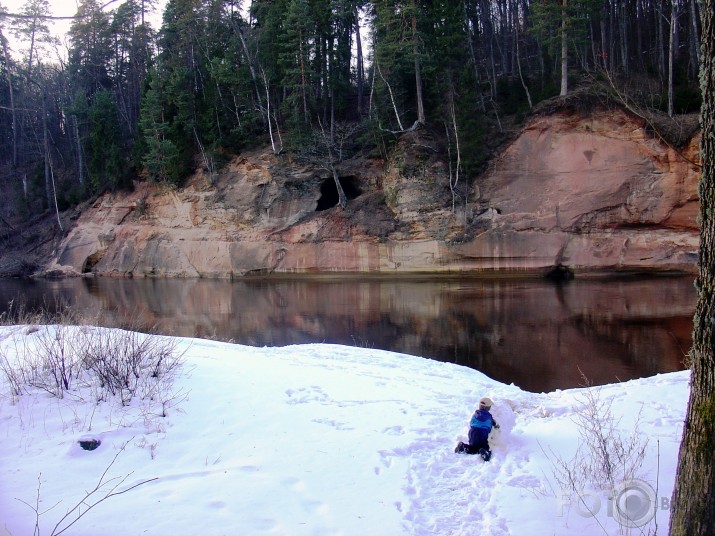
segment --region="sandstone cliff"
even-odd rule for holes
[[[83,212],[47,267],[64,274],[91,273],[110,276],[237,277],[253,274],[364,273],[385,275],[403,273],[487,273],[495,271],[543,273],[560,264],[576,271],[695,271],[698,243],[697,214],[698,138],[677,151],[649,134],[645,122],[623,111],[601,109],[585,113],[569,110],[532,118],[482,175],[465,190],[463,178],[452,195],[445,148],[425,128],[402,136],[388,162],[364,159],[344,163],[340,178],[350,200],[345,211],[335,207],[333,179],[268,151],[254,151],[235,157],[217,176],[209,177],[200,170],[181,191],[140,182],[132,195],[107,195]]]

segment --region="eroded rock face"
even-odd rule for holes
[[[533,120],[512,145],[495,161],[491,170],[480,184],[479,197],[492,211],[489,234],[505,235],[510,252],[535,258],[543,251],[556,262],[582,269],[641,269],[694,270],[698,240],[697,214],[698,204],[697,186],[699,179],[697,138],[679,152],[647,135],[641,122],[621,112],[600,111],[586,117],[564,114]]]
[[[698,242],[697,216],[698,150],[697,138],[679,152],[648,136],[641,121],[621,111],[597,111],[586,116],[566,113],[533,119],[482,176],[472,181],[465,208],[463,194],[454,199],[449,182],[445,148],[426,130],[403,135],[389,161],[363,160],[345,163],[342,170],[358,194],[345,209],[320,210],[332,177],[261,150],[235,157],[212,182],[199,171],[182,191],[140,182],[130,196],[106,195],[81,216],[47,269],[64,272],[122,276],[227,277],[274,273],[370,273],[389,274],[409,272],[522,271],[542,273],[561,263],[579,272],[597,270],[662,270],[695,271]]]

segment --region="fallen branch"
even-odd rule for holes
[[[412,126],[407,129],[399,130],[393,130],[385,129],[380,126],[379,128],[381,131],[390,133],[394,135],[396,135],[415,131],[416,130],[423,124],[418,120],[416,120],[413,124]]]
[[[52,530],[51,536],[58,536],[64,533],[79,521],[96,506],[111,498],[124,494],[152,481],[158,480],[158,477],[144,480],[121,490],[117,490],[134,472],[130,472],[123,477],[106,478],[109,471],[126,447],[134,438],[132,438],[122,445],[102,474],[93,489],[85,493],[84,497],[61,517]],[[26,505],[35,512],[35,524],[32,536],[40,536],[39,518],[58,506],[60,502],[44,511],[39,511],[40,499],[41,474],[39,475],[35,506],[17,497],[16,500]],[[102,494],[101,488],[113,482],[117,482],[108,490]]]

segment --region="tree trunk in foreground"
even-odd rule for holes
[[[670,530],[672,536],[715,535],[715,340],[713,336],[715,311],[715,0],[701,0],[702,16],[701,86],[703,99],[701,113],[702,140],[701,144],[702,176],[699,190],[701,206],[700,210],[701,238],[699,258],[698,299],[694,320],[693,345],[691,351],[692,367],[691,390],[684,427],[672,503]]]

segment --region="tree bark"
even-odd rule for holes
[[[480,0],[480,7],[482,18],[481,23],[483,27],[482,38],[488,53],[488,61],[486,66],[487,70],[487,76],[490,86],[490,94],[492,99],[496,98],[496,82],[497,78],[494,48],[494,41],[495,37],[494,26],[491,13],[490,4],[488,0]]]
[[[643,11],[643,0],[637,0],[636,5],[636,47],[639,52],[635,59],[638,68],[643,69],[643,56],[641,52],[644,48],[643,30],[647,22],[645,19]]]
[[[345,209],[347,204],[347,198],[341,183],[340,184],[339,176],[335,167],[331,165],[331,170],[339,198],[338,205],[341,209]]]
[[[608,56],[608,42],[606,24],[606,15],[605,11],[602,15],[600,24],[601,30],[601,58],[603,61],[603,67],[606,72],[610,72],[610,59]]]
[[[385,84],[387,88],[396,118],[400,131],[404,130],[399,113],[397,108],[392,90],[390,85],[383,75],[377,58],[375,58],[375,66],[378,73]]]
[[[10,58],[7,47],[7,43],[0,29],[0,40],[3,44],[3,51],[5,59],[7,71],[8,91],[10,103],[12,122],[12,141],[13,147],[12,166],[13,170],[18,168],[17,131],[17,123],[16,110],[14,100],[14,90],[12,82],[12,76]]]
[[[657,32],[656,57],[661,83],[662,84],[667,75],[666,71],[665,50],[664,24],[665,18],[665,10],[666,0],[658,0],[658,4],[656,18]]]
[[[415,75],[416,93],[418,117],[417,120],[420,124],[426,124],[423,100],[422,80],[419,57],[419,52],[417,30],[417,18],[415,13],[413,13],[411,22],[412,28],[413,48]]]
[[[83,154],[81,141],[78,124],[78,119],[76,114],[72,116],[73,129],[76,142],[77,146],[78,174],[78,180],[80,185],[84,185],[84,179],[83,170],[84,172]]]
[[[467,31],[466,33],[472,66],[474,72],[475,90],[479,98],[480,110],[486,114],[486,109],[483,92],[481,88],[481,81],[478,63],[474,45],[474,37],[473,32],[476,25],[470,18],[467,10],[466,1],[463,4],[464,19]]]
[[[303,33],[302,29],[299,29],[299,56],[301,83],[301,89],[304,120],[307,125],[309,123],[309,119],[306,90],[307,82],[304,51]]]
[[[679,4],[678,0],[671,0],[671,7],[672,5],[670,24],[669,44],[668,63],[668,114],[671,118],[674,113],[674,73],[675,51],[677,47],[677,41],[679,9]]]
[[[692,56],[695,60],[695,66],[700,65],[700,47],[701,45],[698,24],[699,17],[697,5],[697,0],[691,0],[690,3],[691,33],[690,39],[692,51]]]
[[[516,33],[515,45],[516,53],[516,62],[517,64],[519,77],[527,98],[529,109],[533,109],[533,105],[530,93],[527,85],[525,82],[523,75],[520,61],[519,46],[519,39],[518,32],[514,32]]]
[[[46,88],[41,88],[42,111],[43,147],[44,167],[45,189],[47,208],[51,210],[53,197],[51,185],[49,153],[49,139],[47,119],[47,101]]]
[[[568,52],[567,19],[567,15],[566,11],[567,7],[567,0],[563,0],[562,7],[563,10],[562,15],[561,42],[561,85],[560,96],[566,96],[568,92]]]
[[[259,109],[263,110],[263,106],[255,68],[253,60],[251,56],[240,24],[236,24],[232,19],[232,24],[234,31],[238,34],[246,59],[252,79]],[[270,124],[270,118],[267,113],[267,119]]]
[[[359,11],[355,5],[354,12],[354,23],[356,48],[357,80],[357,108],[358,116],[361,117],[364,113],[363,107],[364,93],[364,64],[362,48],[362,42],[360,30],[359,15]]]
[[[694,319],[691,374],[691,389],[685,421],[672,502],[670,525],[670,536],[715,535],[715,344],[713,319],[715,315],[715,0],[701,0],[702,13],[701,88],[703,98],[701,112],[702,137],[701,142],[702,174],[700,185],[700,219],[701,223],[698,288],[698,300]]]
[[[622,61],[622,66],[623,74],[628,78],[630,69],[629,62],[628,31],[628,16],[626,4],[624,1],[620,6],[620,14],[619,18],[620,32],[620,45]]]

